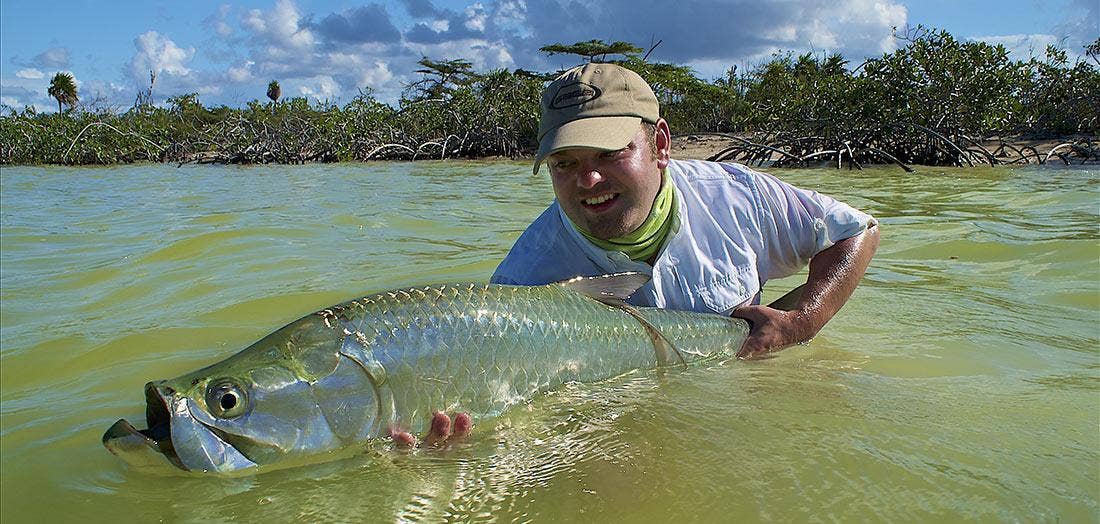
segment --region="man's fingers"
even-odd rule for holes
[[[734,310],[731,315],[736,318],[742,318],[748,320],[759,320],[767,317],[764,312],[765,306],[753,305],[739,307]]]
[[[455,413],[453,419],[441,411],[435,411],[432,415],[429,429],[420,446],[438,446],[449,441],[467,436],[472,428],[472,420],[469,414],[464,412]],[[412,448],[418,446],[418,440],[415,436],[395,425],[389,428],[389,434],[398,448]]]
[[[758,333],[767,321],[769,317],[762,311],[760,306],[744,306],[736,309],[732,312],[731,317],[735,318],[739,318],[749,323],[750,334]]]
[[[397,447],[402,448],[412,448],[417,444],[416,437],[407,431],[403,431],[395,427],[391,427],[389,430],[389,435]]]
[[[470,415],[464,412],[455,414],[452,437],[464,437],[470,433],[472,426],[472,421]]]
[[[437,411],[432,414],[431,426],[428,434],[425,438],[425,445],[434,445],[447,439],[451,434],[451,419],[441,411]]]

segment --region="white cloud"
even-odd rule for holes
[[[70,62],[70,51],[65,47],[52,47],[35,56],[34,63],[39,66],[45,68],[61,68],[68,67]]]
[[[841,35],[828,26],[824,20],[820,19],[816,19],[809,22],[807,26],[798,29],[796,38],[789,42],[796,47],[804,48],[808,46],[813,49],[835,50],[842,46],[841,41]],[[852,34],[848,31],[841,31],[843,35],[848,36]],[[893,42],[892,36],[888,36],[889,41]],[[877,36],[882,37],[881,32],[877,32]],[[876,32],[872,32],[872,41]],[[888,50],[880,48],[882,53]]]
[[[212,32],[216,37],[227,41],[234,33],[234,29],[228,22],[229,16],[232,10],[232,6],[228,4],[222,4],[212,13],[202,19],[201,24],[204,29],[208,32]]]
[[[327,75],[320,75],[309,79],[312,85],[300,85],[298,89],[301,95],[320,101],[333,101],[337,99],[340,93],[340,87],[332,77]]]
[[[251,69],[255,65],[254,61],[249,60],[238,66],[230,66],[226,75],[229,80],[234,83],[241,83],[246,82],[254,78]]]
[[[219,7],[217,12],[206,19],[204,21],[209,23],[217,34],[222,37],[227,37],[233,34],[233,29],[226,21],[231,8],[230,4],[224,4]]]
[[[360,84],[377,89],[391,82],[395,77],[389,69],[387,64],[379,60],[374,62],[374,66],[363,71],[360,76]]]
[[[798,36],[798,26],[791,24],[784,24],[776,27],[768,28],[762,33],[763,37],[769,40],[785,42],[794,42]]]
[[[514,30],[522,34],[519,36],[528,36],[525,26],[526,18],[526,2],[523,0],[500,0],[495,6],[495,10],[491,18],[492,24],[498,27]]]
[[[137,52],[132,59],[130,65],[130,75],[136,82],[141,83],[147,79],[150,71],[154,71],[159,75],[163,73],[176,76],[188,76],[191,72],[187,65],[196,53],[195,48],[191,47],[185,49],[180,47],[170,39],[154,31],[148,31],[137,37],[134,41]]]
[[[268,12],[257,9],[250,10],[245,16],[242,22],[245,27],[252,30],[254,34],[269,44],[269,48],[289,48],[301,51],[311,49],[316,42],[312,33],[309,29],[301,27],[299,23],[302,18],[292,0],[278,0],[274,9]]]
[[[232,28],[228,24],[223,21],[218,21],[215,25],[215,30],[219,36],[226,37],[230,36],[233,32]]]
[[[23,105],[19,100],[13,97],[7,96],[0,96],[0,104],[3,104],[13,108],[18,109]]]
[[[500,68],[510,68],[515,66],[514,60],[505,43],[500,41],[491,42],[483,39],[461,39],[432,44],[407,43],[406,46],[414,52],[416,56],[439,57],[444,57],[448,59],[464,59],[470,61],[474,70],[479,71]]]
[[[897,45],[892,33],[894,27],[903,27],[906,23],[908,14],[905,6],[893,1],[873,0],[843,0],[830,4],[807,3],[792,11],[793,16],[779,16],[773,19],[775,25],[758,27],[759,34],[767,44],[765,48],[750,55],[743,54],[735,58],[760,57],[767,48],[796,52],[815,51],[838,52],[852,60],[894,51]],[[774,9],[780,2],[766,2],[770,9]]]
[[[223,93],[223,87],[219,82],[214,84],[201,84],[194,88],[194,91],[201,95],[217,95]]]
[[[17,72],[16,76],[23,79],[41,79],[45,77],[45,75],[43,72],[33,68],[26,68],[28,69],[23,69]]]
[[[822,46],[834,50],[838,48],[849,49],[863,55],[871,55],[875,53],[887,53],[896,49],[896,43],[892,33],[893,27],[902,27],[906,24],[908,12],[904,5],[891,2],[871,0],[847,0],[839,6],[839,27],[832,28],[837,32],[835,43],[836,47],[826,45]],[[829,25],[824,21],[829,20],[827,9],[823,17],[816,20],[822,26]]]
[[[488,16],[481,3],[474,3],[465,9],[464,13],[466,17],[464,25],[466,28],[472,31],[485,31],[486,23]]]

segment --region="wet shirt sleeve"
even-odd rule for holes
[[[798,271],[807,264],[814,255],[840,241],[857,235],[876,223],[873,217],[831,197],[812,191],[798,188],[765,173],[754,172],[757,192],[760,200],[760,218],[764,236],[764,251],[760,267],[764,280],[785,277]]]

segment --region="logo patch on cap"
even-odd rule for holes
[[[562,109],[580,105],[598,98],[602,95],[602,91],[598,87],[582,82],[574,82],[560,87],[554,97],[550,105],[551,109]]]

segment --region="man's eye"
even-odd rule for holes
[[[553,162],[553,167],[557,169],[563,169],[571,167],[573,165],[573,161],[563,160]]]
[[[601,157],[607,159],[613,159],[619,156],[624,150],[620,149],[621,150],[607,151],[601,153]]]

